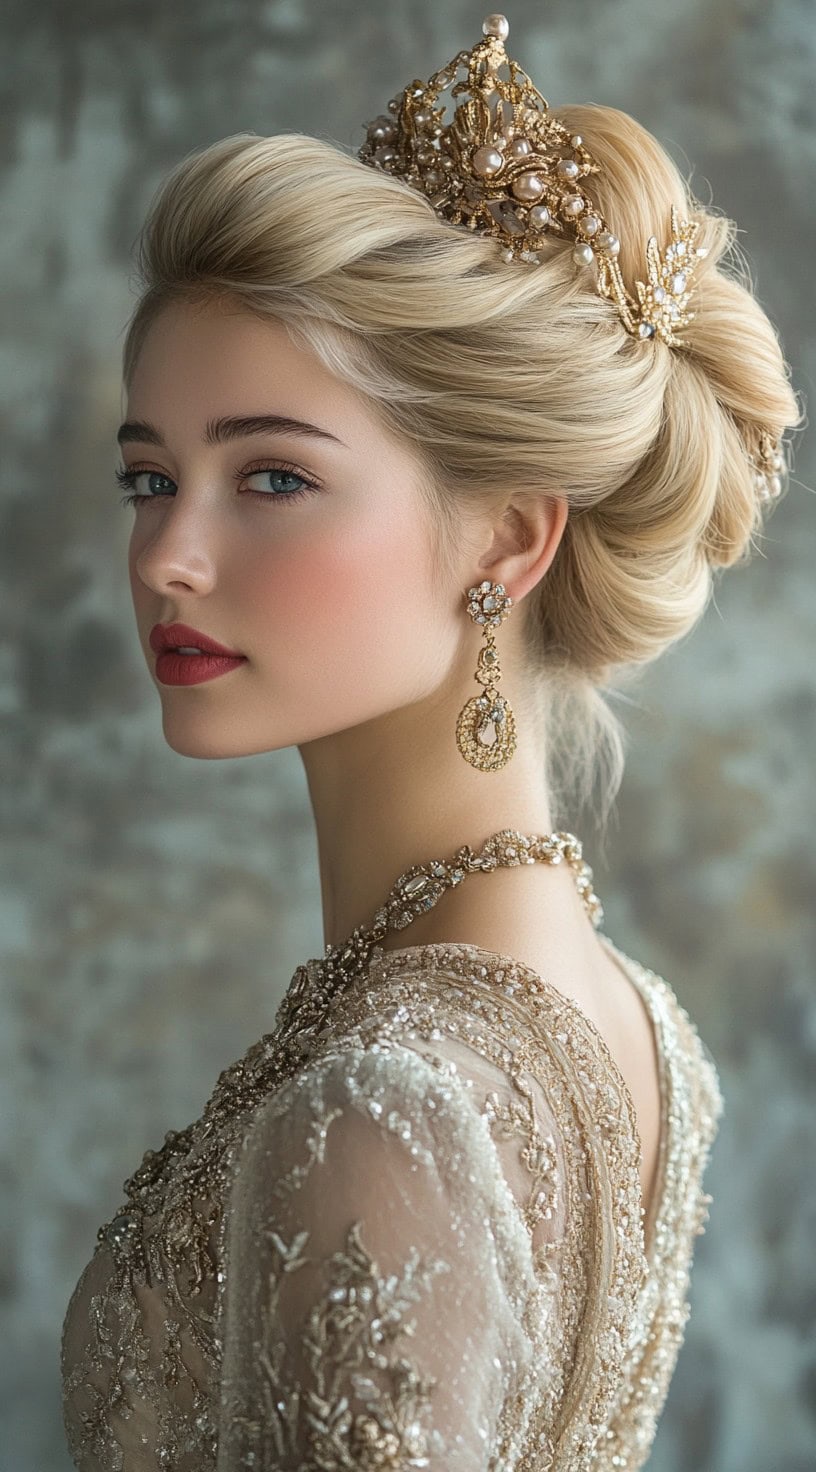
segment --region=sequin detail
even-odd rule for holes
[[[634,1105],[604,1039],[580,1008],[522,963],[466,944],[417,946],[373,955],[368,973],[345,992],[320,999],[315,962],[297,968],[270,1032],[221,1075],[200,1119],[145,1154],[71,1298],[62,1335],[64,1419],[71,1453],[80,1472],[238,1472],[238,1468],[360,1468],[370,1472],[439,1465],[503,1472],[635,1472],[648,1457],[684,1333],[694,1241],[703,1230],[711,1200],[701,1184],[723,1106],[715,1063],[668,983],[603,939],[643,995],[659,1045],[662,1127],[656,1206],[649,1236],[644,1239]],[[467,1317],[476,1290],[483,1295],[477,1324]]]

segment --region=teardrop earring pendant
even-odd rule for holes
[[[515,752],[517,743],[514,714],[509,704],[497,691],[496,687],[501,676],[493,629],[508,616],[513,601],[502,585],[487,580],[467,591],[468,611],[474,622],[482,627],[486,642],[479,653],[474,679],[484,687],[482,693],[468,700],[459,715],[456,728],[456,743],[463,757],[475,768],[485,771],[498,770],[505,766]]]

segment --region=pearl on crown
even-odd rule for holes
[[[499,172],[504,164],[504,158],[497,148],[491,145],[483,145],[476,150],[472,156],[471,161],[474,172],[481,177],[491,177]]]
[[[483,22],[482,27],[484,36],[491,36],[505,42],[509,34],[509,23],[506,17],[501,14],[494,13],[487,16]]]
[[[516,199],[523,201],[537,200],[544,191],[544,182],[537,173],[531,172],[519,176],[512,182],[512,192]]]

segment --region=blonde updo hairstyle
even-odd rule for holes
[[[533,720],[543,744],[553,823],[561,827],[600,784],[596,815],[602,828],[623,776],[626,731],[606,699],[693,627],[708,603],[714,571],[746,558],[764,514],[749,458],[764,428],[776,436],[803,421],[775,330],[754,295],[735,246],[736,224],[697,202],[667,153],[643,127],[621,110],[590,104],[551,109],[572,133],[580,133],[602,171],[581,185],[621,241],[619,263],[630,294],[644,277],[646,240],[654,233],[662,249],[670,236],[672,206],[703,225],[695,243],[709,248],[698,266],[683,350],[629,335],[614,305],[596,294],[592,269],[576,267],[569,242],[551,237],[542,265],[503,261],[497,241],[450,225],[416,189],[323,140],[293,132],[264,137],[242,132],[183,158],[162,184],[151,206],[138,245],[139,300],[126,332],[123,375],[128,386],[145,332],[167,302],[226,294],[249,310],[285,323],[293,339],[365,396],[388,430],[402,436],[422,466],[422,490],[438,525],[437,570],[449,579],[462,515],[505,506],[512,494],[566,496],[570,512],[554,562],[522,604],[527,685],[505,691],[519,719]]]

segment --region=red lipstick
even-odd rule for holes
[[[167,625],[156,624],[151,630],[149,637],[150,648],[157,654],[155,670],[157,679],[162,683],[170,685],[192,685],[213,679],[238,667],[247,660],[245,656],[229,649],[207,635],[183,623],[174,623]],[[181,649],[194,649],[201,653],[181,653]]]

